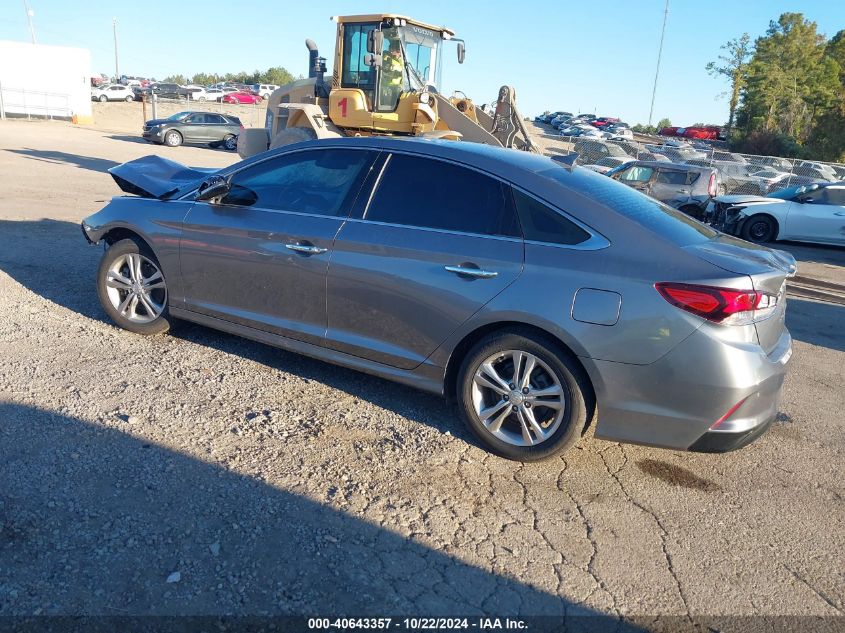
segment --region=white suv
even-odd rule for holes
[[[92,89],[91,94],[92,100],[103,102],[110,101],[125,101],[130,102],[135,100],[135,94],[131,87],[118,84],[111,84]]]
[[[272,84],[252,84],[251,89],[252,93],[260,96],[264,99],[268,99],[269,97],[279,86]]]

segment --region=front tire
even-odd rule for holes
[[[776,221],[768,215],[754,215],[747,219],[744,224],[741,233],[741,237],[748,241],[756,243],[765,243],[774,241],[777,237],[778,229]]]
[[[175,147],[181,145],[183,141],[183,137],[177,130],[171,130],[165,133],[164,144],[171,147]]]
[[[503,457],[519,461],[534,461],[547,458],[571,448],[581,436],[594,407],[592,390],[583,369],[550,338],[530,332],[511,331],[494,333],[480,340],[465,357],[458,374],[457,392],[459,408],[468,427],[490,451]]]
[[[170,329],[167,286],[160,264],[146,244],[132,239],[125,239],[117,242],[104,252],[97,271],[97,289],[100,302],[110,319],[119,327],[138,334],[150,335],[163,333]]]
[[[102,103],[104,103],[108,101],[108,97],[106,95],[102,95],[99,97],[99,101]]]

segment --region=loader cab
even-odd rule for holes
[[[421,93],[438,91],[441,81],[442,59],[441,55],[444,41],[453,39],[454,33],[447,29],[424,24],[405,17],[392,15],[335,17],[338,24],[335,64],[330,101],[330,117],[335,124],[344,127],[411,133],[410,126],[413,116],[410,106],[413,101],[419,102]],[[458,40],[460,62],[463,57],[463,42]]]

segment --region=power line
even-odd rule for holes
[[[663,23],[661,33],[654,81],[652,97],[650,111],[648,121],[648,125],[650,126],[652,122],[654,105],[656,93],[657,84],[659,73],[663,47],[666,26],[669,10],[669,0],[666,0]]]

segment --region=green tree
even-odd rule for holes
[[[729,115],[726,133],[730,135],[741,93],[746,81],[748,61],[751,54],[750,36],[747,32],[738,38],[732,39],[720,47],[725,53],[718,56],[718,60],[709,62],[706,66],[707,72],[713,76],[722,76],[728,78],[731,84],[729,104]]]
[[[180,74],[175,75],[171,75],[167,77],[163,80],[163,83],[175,83],[181,85],[183,85],[187,83],[185,76]]]
[[[663,118],[658,121],[656,126],[657,130],[664,127],[671,127],[672,123],[670,119],[668,118]]]
[[[816,23],[807,20],[799,13],[785,13],[775,22],[771,22],[765,36],[758,38],[755,43],[755,51],[748,65],[748,76],[742,99],[743,120],[747,133],[759,128],[787,135],[802,141],[808,137],[818,116],[834,105],[839,82],[839,66],[826,52],[826,39],[817,32]]]
[[[270,67],[263,75],[261,81],[263,83],[268,83],[278,85],[284,85],[293,81],[294,81],[294,77],[288,70],[283,67]]]

